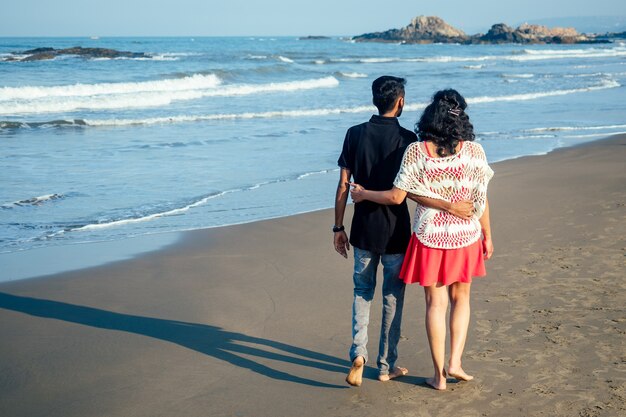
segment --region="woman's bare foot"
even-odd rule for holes
[[[444,370],[442,374],[437,374],[432,378],[427,378],[426,383],[436,390],[446,390],[446,373]]]
[[[353,386],[361,386],[362,382],[362,376],[365,362],[363,356],[357,356],[352,363],[350,370],[346,379],[347,383]]]
[[[452,377],[458,380],[463,381],[470,381],[474,379],[473,375],[468,375],[460,366],[455,368],[449,367],[448,370],[447,374]]]
[[[384,382],[388,381],[395,378],[406,375],[408,374],[408,370],[406,368],[398,367],[394,367],[389,374],[381,375],[378,376],[379,381]]]

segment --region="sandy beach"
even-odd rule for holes
[[[626,416],[626,289],[625,270],[626,134],[580,146],[494,164],[495,175],[489,190],[495,249],[494,258],[487,264],[488,276],[473,284],[472,319],[463,367],[477,378],[469,383],[449,383],[447,392],[435,392],[423,383],[433,372],[423,322],[423,291],[416,285],[407,289],[399,365],[407,367],[410,375],[387,383],[376,382],[376,371],[369,363],[362,388],[351,388],[344,383],[349,364],[352,259],[345,260],[334,252],[331,242],[332,211],[327,210],[250,224],[188,232],[180,242],[159,251],[99,267],[55,275],[0,284],[0,415],[9,417],[56,416],[300,416],[440,416],[456,414],[470,416]],[[380,291],[372,310],[369,349],[375,356],[380,317]],[[335,189],[328,189],[328,200],[332,201]]]

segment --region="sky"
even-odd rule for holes
[[[626,16],[626,0],[528,0],[517,2],[486,0],[396,0],[392,1],[352,0],[222,0],[96,0],[4,0],[1,8],[2,22],[0,26],[0,36],[292,36],[311,35],[346,36],[406,26],[414,16],[432,15],[441,17],[450,24],[470,34],[486,32],[493,23],[519,24],[526,21],[530,23],[535,19],[576,16]]]

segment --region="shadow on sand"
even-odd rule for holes
[[[312,386],[330,388],[348,388],[344,386],[329,384],[290,374],[267,366],[241,356],[245,355],[345,374],[350,366],[348,361],[320,353],[279,342],[228,331],[215,326],[124,314],[61,302],[13,295],[0,292],[0,308],[11,310],[39,317],[61,320],[97,328],[133,333],[167,341],[210,356],[274,379],[292,382]],[[280,352],[280,354],[266,349],[268,348]]]

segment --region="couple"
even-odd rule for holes
[[[404,79],[385,75],[372,83],[373,102],[379,113],[365,123],[351,127],[347,133],[338,163],[341,168],[335,203],[334,247],[337,252],[346,258],[351,243],[354,253],[354,294],[352,314],[352,345],[350,350],[351,368],[346,380],[350,385],[361,386],[364,365],[368,360],[367,341],[370,306],[376,287],[376,271],[380,261],[383,266],[383,307],[378,359],[379,381],[385,381],[407,374],[408,370],[397,365],[397,345],[400,337],[405,284],[418,283],[424,288],[426,307],[425,322],[435,373],[426,383],[440,391],[446,388],[446,375],[461,380],[473,379],[460,366],[470,318],[470,288],[472,277],[485,275],[484,259],[489,259],[493,253],[487,196],[487,185],[493,173],[487,162],[482,147],[474,142],[473,127],[465,111],[466,101],[456,90],[443,90],[436,93],[416,125],[416,134],[401,127],[398,122],[404,105]],[[349,241],[343,225],[345,209],[349,192],[355,203]],[[451,306],[450,318],[451,348],[447,372],[444,368],[446,332],[446,313],[449,299]],[[405,197],[418,202],[412,229]]]

